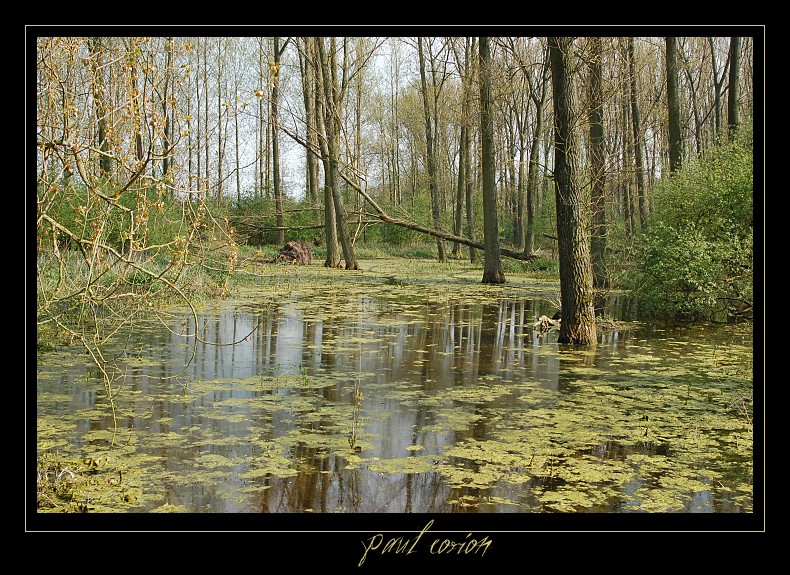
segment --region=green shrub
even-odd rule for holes
[[[646,315],[674,322],[693,322],[727,318],[751,309],[753,298],[753,154],[751,130],[749,126],[741,130],[734,141],[718,146],[703,160],[692,162],[677,173],[659,182],[653,197],[655,209],[649,221],[648,230],[637,240],[635,266],[625,277],[626,284],[639,298],[641,312]]]

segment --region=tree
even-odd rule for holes
[[[273,60],[270,64],[271,78],[271,118],[272,132],[271,136],[272,156],[272,171],[277,227],[277,244],[281,246],[285,243],[285,226],[283,210],[283,192],[281,184],[278,123],[280,118],[278,110],[279,98],[280,59],[291,38],[287,38],[281,47],[279,37],[273,37]]]
[[[728,100],[728,133],[731,140],[739,124],[738,113],[739,85],[740,53],[741,37],[732,37],[730,47],[730,66],[729,77]]]
[[[429,94],[429,90],[426,78],[425,67],[425,59],[423,47],[423,38],[418,37],[417,41],[424,115],[426,144],[426,161],[428,172],[429,191],[431,199],[433,223],[436,229],[441,228],[439,199],[437,185],[437,161],[434,148],[433,125],[435,118],[436,110],[432,109]],[[447,258],[444,243],[441,238],[436,238],[439,261],[445,262]],[[431,87],[434,91],[438,88],[433,83]]]
[[[325,47],[322,38],[317,43],[318,53],[320,61],[320,81],[318,87],[322,96],[324,137],[325,145],[325,172],[326,188],[330,190],[335,216],[335,224],[343,251],[346,270],[359,269],[353,244],[350,240],[345,225],[344,205],[340,187],[338,166],[339,162],[341,121],[343,105],[348,80],[345,42],[349,42],[347,37],[343,39],[344,44],[342,68],[342,80],[338,79],[336,55],[336,38],[330,38],[329,49]],[[325,210],[331,209],[327,203]]]
[[[318,163],[319,159],[314,150],[318,148],[315,124],[315,94],[316,84],[314,76],[315,67],[312,63],[314,59],[312,47],[312,43],[309,38],[301,38],[299,57],[305,113],[305,132],[308,145],[305,150],[306,164],[306,184],[307,194],[313,207],[319,207],[319,168]]]
[[[470,157],[471,153],[471,144],[470,131],[471,127],[472,83],[473,60],[475,37],[465,37],[463,56],[454,42],[453,47],[461,81],[461,109],[458,148],[458,166],[455,211],[454,233],[459,236],[463,234],[464,207],[466,203],[467,225],[467,236],[474,241],[474,229],[473,208],[471,204],[472,182],[470,181],[471,169]],[[455,242],[453,246],[453,256],[461,257],[461,243]],[[475,263],[474,248],[470,248],[470,262]]]
[[[481,132],[481,154],[483,194],[484,242],[484,269],[482,283],[500,284],[505,282],[501,259],[497,210],[497,197],[495,181],[494,140],[494,130],[492,113],[491,90],[491,59],[489,41],[489,37],[480,37],[479,41]]]
[[[327,103],[325,99],[322,76],[323,70],[323,38],[312,38],[314,45],[313,54],[314,58],[313,65],[315,69],[313,74],[315,81],[315,124],[318,135],[317,140],[321,151],[320,156],[324,169],[324,223],[326,250],[326,255],[324,266],[334,268],[340,266],[339,246],[338,246],[336,213],[333,197],[333,189],[330,185],[332,165],[327,144],[326,111]]]
[[[95,107],[99,161],[99,168],[102,175],[106,177],[110,177],[112,170],[112,159],[109,142],[108,129],[109,108],[108,103],[108,90],[105,80],[105,67],[104,63],[105,53],[103,44],[104,38],[93,37],[88,39],[90,51],[91,90]]]
[[[524,253],[528,255],[534,253],[534,242],[539,188],[538,184],[539,166],[539,151],[541,136],[543,129],[543,110],[546,94],[546,90],[549,67],[548,49],[545,49],[540,70],[540,78],[539,87],[533,83],[531,72],[527,76],[530,86],[530,95],[535,107],[535,121],[532,144],[530,148],[526,199],[527,216],[525,235]]]
[[[463,90],[462,116],[467,123],[467,128],[459,147],[464,149],[464,162],[462,167],[459,163],[459,172],[463,169],[464,175],[467,236],[471,241],[475,241],[475,221],[474,212],[471,149],[471,108],[473,99],[472,88],[472,80],[475,68],[475,38],[471,37],[465,44],[465,59],[467,63],[466,84]],[[475,249],[470,247],[469,251],[470,263],[476,263],[477,257]]]
[[[169,37],[165,39],[165,69],[161,100],[162,111],[162,115],[164,119],[164,127],[162,137],[162,158],[161,163],[163,176],[167,178],[171,165],[173,154],[173,138],[174,122],[172,116],[172,112],[174,99],[172,95],[173,87],[173,71],[174,37]]]
[[[589,118],[589,134],[591,182],[591,198],[593,226],[591,240],[591,258],[593,270],[594,287],[602,288],[609,286],[605,266],[606,241],[607,227],[605,204],[605,151],[603,117],[602,61],[603,57],[602,41],[601,37],[590,37],[590,45]]]
[[[668,119],[669,147],[670,173],[674,173],[680,168],[682,160],[682,146],[680,130],[680,109],[678,89],[677,41],[675,37],[666,37],[665,41],[666,47],[666,65],[667,87]]]
[[[570,72],[573,43],[573,39],[568,37],[549,37],[548,41],[552,75],[554,112],[554,173],[560,274],[562,319],[558,342],[585,345],[594,345],[597,337],[593,301],[593,279],[589,249],[586,234],[585,211],[582,206],[583,194],[578,183],[577,168],[578,145],[574,130],[576,120],[573,79]]]
[[[721,130],[721,125],[722,107],[721,103],[724,86],[725,77],[727,77],[727,70],[728,60],[725,64],[720,76],[717,61],[717,40],[712,37],[708,37],[711,58],[714,89],[714,118],[715,122],[714,129],[714,133],[718,136]]]
[[[635,65],[635,59],[634,38],[629,36],[628,41],[631,115],[633,131],[633,144],[635,156],[635,166],[637,181],[637,187],[639,211],[639,221],[642,228],[647,227],[648,208],[644,174],[645,172],[645,165],[643,153],[641,121],[639,105],[637,99],[637,83]]]

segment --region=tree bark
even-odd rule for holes
[[[285,243],[283,204],[283,192],[281,187],[280,170],[279,137],[278,121],[279,89],[279,78],[280,58],[282,51],[279,37],[273,37],[273,63],[271,67],[271,80],[272,84],[271,95],[271,126],[272,172],[273,190],[275,201],[276,218],[278,230],[276,238],[277,246]]]
[[[593,295],[593,281],[590,256],[586,235],[585,211],[582,206],[583,194],[578,183],[577,168],[578,143],[574,131],[575,122],[573,80],[569,73],[573,39],[566,37],[548,37],[553,84],[555,157],[554,164],[554,173],[560,272],[562,320],[558,342],[593,346],[596,342],[596,330]]]
[[[318,132],[318,141],[321,151],[320,156],[324,169],[324,223],[326,250],[326,256],[324,266],[332,268],[339,267],[340,263],[339,249],[337,235],[336,215],[333,198],[333,191],[329,184],[329,174],[332,169],[327,143],[326,114],[325,110],[327,103],[324,94],[322,75],[323,63],[322,46],[323,38],[313,38],[315,60],[315,110],[316,128]],[[305,141],[305,147],[309,147]]]
[[[162,177],[166,178],[171,168],[173,139],[172,135],[173,131],[173,125],[170,100],[170,85],[173,80],[173,61],[174,37],[167,37],[165,40],[165,48],[166,58],[162,97],[162,109],[164,120],[164,127],[162,137]]]
[[[739,123],[738,114],[739,84],[740,54],[741,37],[732,37],[730,47],[730,66],[729,77],[728,100],[728,131],[729,137],[731,140]]]
[[[303,95],[305,110],[305,123],[306,139],[311,145],[305,150],[306,190],[305,198],[309,198],[312,207],[318,207],[320,202],[319,195],[319,173],[318,158],[313,151],[316,147],[315,110],[315,98],[314,94],[315,84],[313,77],[315,71],[312,44],[308,38],[302,38],[302,48],[299,52],[300,69],[302,78]]]
[[[469,133],[471,120],[470,115],[471,81],[471,74],[472,68],[470,52],[471,39],[465,36],[464,41],[465,48],[463,57],[454,46],[455,54],[461,78],[461,114],[458,147],[458,167],[455,209],[455,221],[454,232],[456,236],[461,236],[463,232],[464,212],[469,172],[468,166],[470,161]],[[452,254],[457,258],[461,257],[461,244],[454,241]]]
[[[340,122],[342,106],[342,96],[344,89],[338,84],[335,54],[335,39],[331,37],[328,55],[322,41],[317,42],[321,63],[321,71],[324,106],[324,124],[328,164],[325,175],[327,187],[331,192],[331,196],[334,207],[336,229],[341,245],[345,261],[345,269],[350,270],[360,269],[356,258],[353,244],[350,240],[344,222],[344,205],[338,179],[339,171],[338,167],[340,132]]]
[[[471,133],[472,125],[469,121],[465,139],[461,144],[465,150],[464,156],[466,160],[464,165],[466,192],[465,190],[467,236],[473,243],[475,239],[475,224],[473,194],[474,186],[472,179]],[[468,64],[467,69],[467,82],[464,92],[464,100],[462,105],[464,117],[468,119],[471,118],[472,92],[472,81],[475,69],[475,37],[471,37],[465,47],[465,60]],[[470,263],[475,264],[477,260],[476,250],[471,246],[469,252]]]
[[[91,89],[95,108],[97,124],[97,136],[98,148],[100,152],[98,162],[100,176],[106,178],[111,175],[112,163],[107,135],[107,108],[107,89],[104,74],[103,64],[104,54],[103,39],[99,37],[91,37],[89,41],[90,55]]]
[[[641,124],[640,113],[637,98],[635,60],[634,38],[629,36],[628,41],[631,110],[633,129],[633,138],[635,157],[635,163],[637,182],[637,189],[639,205],[639,220],[642,230],[647,227],[648,208],[644,175],[645,170],[641,131]]]
[[[497,211],[497,194],[495,184],[494,145],[494,132],[491,106],[491,59],[488,37],[480,37],[479,42],[480,74],[481,141],[483,198],[484,240],[484,262],[483,283],[500,284],[505,282],[501,259]]]
[[[432,119],[434,111],[431,110],[428,88],[425,71],[425,59],[423,49],[423,38],[417,37],[418,52],[424,112],[424,116],[426,136],[426,161],[428,170],[430,195],[431,199],[433,223],[438,230],[441,226],[440,211],[437,185],[436,166],[436,161],[432,128]],[[441,262],[445,262],[447,258],[443,239],[437,238],[437,245],[438,257]]]
[[[546,93],[547,80],[549,69],[548,52],[546,51],[542,68],[540,89],[540,93],[538,97],[536,87],[532,84],[531,75],[527,76],[530,83],[530,94],[535,107],[535,125],[532,143],[530,149],[526,201],[526,223],[524,253],[530,256],[534,251],[534,232],[539,192],[538,177],[540,169],[538,160],[541,136],[543,129],[543,110]]]
[[[669,154],[670,166],[670,173],[674,173],[680,169],[682,161],[682,146],[680,130],[680,108],[678,96],[677,42],[675,37],[666,37],[665,41],[666,45],[666,64],[667,86],[668,111]]]
[[[608,284],[605,262],[607,227],[605,193],[605,152],[603,116],[602,60],[603,56],[602,41],[601,37],[591,37],[589,100],[589,124],[592,214],[593,224],[591,239],[591,259],[593,271],[594,288],[606,288]]]

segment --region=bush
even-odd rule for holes
[[[746,126],[738,134],[734,141],[717,147],[703,160],[690,163],[679,172],[661,181],[654,192],[655,210],[649,221],[648,231],[640,237],[636,246],[637,259],[635,268],[625,276],[626,285],[639,297],[641,314],[674,322],[692,322],[731,318],[737,314],[750,312],[753,300],[753,153],[751,126]]]

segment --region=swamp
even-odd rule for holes
[[[698,36],[525,36],[295,36],[163,36],[126,35],[78,37],[60,26],[30,28],[28,94],[36,93],[35,145],[25,146],[30,163],[26,205],[35,235],[25,246],[29,273],[26,332],[37,337],[26,346],[27,531],[115,531],[140,522],[145,530],[351,533],[352,564],[374,565],[384,553],[407,554],[415,547],[468,558],[503,554],[503,532],[644,530],[756,530],[763,527],[763,319],[763,262],[754,249],[754,166],[758,166],[758,247],[763,129],[761,83],[764,31],[754,26],[711,28]],[[296,536],[299,560],[334,558]],[[450,519],[485,527],[448,531]],[[520,541],[507,550],[521,559],[527,547]]]
[[[479,284],[479,269],[464,262],[384,259],[363,261],[360,271],[342,273],[320,266],[270,265],[233,297],[200,308],[197,343],[190,313],[177,307],[167,310],[169,325],[154,318],[119,338],[116,359],[125,377],[110,403],[103,382],[83,351],[63,348],[37,354],[37,450],[74,463],[48,471],[51,482],[78,474],[88,478],[72,483],[66,505],[76,510],[145,512],[456,513],[591,512],[749,513],[753,511],[752,324],[662,329],[630,320],[627,299],[609,295],[607,313],[613,319],[593,347],[558,346],[556,329],[545,331],[535,322],[555,312],[558,282],[511,273],[506,287]],[[39,506],[39,512],[63,510],[63,501]]]

